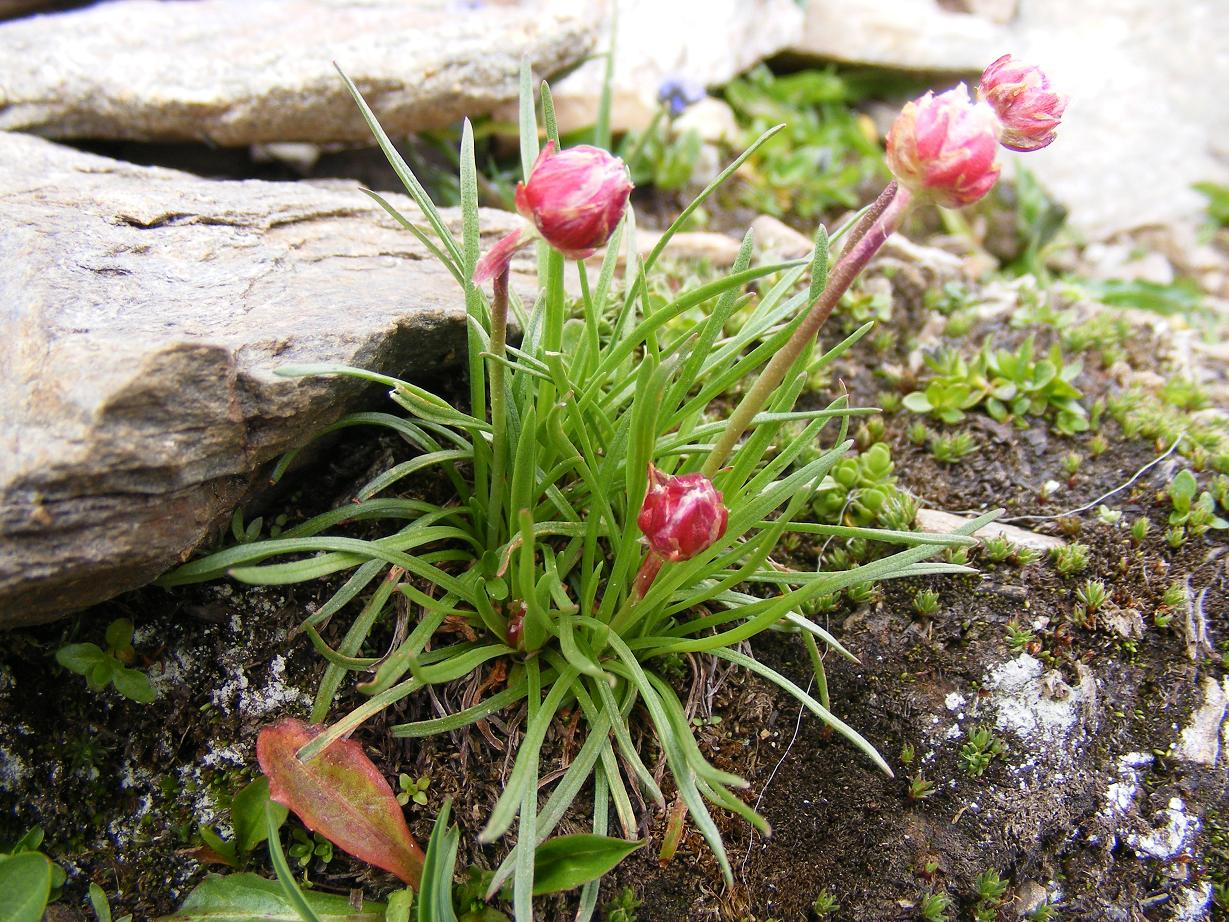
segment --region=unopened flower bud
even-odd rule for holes
[[[662,472],[650,463],[649,474],[650,484],[637,522],[651,549],[666,560],[679,561],[690,559],[709,547],[724,535],[728,519],[728,511],[722,501],[722,495],[704,474],[695,473],[675,477]]]
[[[532,169],[526,182],[518,184],[515,194],[516,208],[522,215],[533,222],[542,236],[549,244],[569,258],[583,260],[605,244],[623,215],[633,186],[623,161],[599,148],[583,145],[557,152],[552,140],[543,148]]]
[[[532,239],[520,230],[515,230],[498,241],[479,259],[475,267],[473,278],[474,284],[481,284],[500,275],[508,270],[512,258],[516,252],[531,243]]]
[[[901,185],[943,207],[958,208],[975,202],[987,193],[997,180],[1001,168],[996,159],[1000,128],[998,118],[988,104],[971,102],[966,86],[960,85],[937,96],[930,92],[904,106],[887,137],[887,159],[889,167]]]
[[[978,89],[978,95],[994,109],[1002,125],[1001,143],[1010,150],[1027,152],[1041,149],[1052,143],[1068,101],[1067,96],[1053,91],[1046,76],[1038,67],[1013,60],[1008,53],[995,61],[984,71]]]

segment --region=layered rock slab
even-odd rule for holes
[[[20,134],[0,135],[0,439],[0,627],[44,621],[150,581],[197,545],[246,493],[263,465],[365,399],[381,397],[343,379],[288,380],[273,375],[278,366],[310,362],[341,362],[405,377],[457,363],[465,342],[462,290],[450,273],[349,182],[326,185],[210,181],[170,170],[131,166]],[[484,227],[492,234],[506,233],[516,218],[500,212],[483,212]],[[390,197],[406,216],[417,215],[408,198]],[[523,274],[513,285],[532,290]]]
[[[0,129],[26,131],[53,138],[125,139],[147,141],[198,141],[223,146],[282,141],[369,142],[369,134],[331,63],[335,61],[363,91],[391,135],[442,127],[463,117],[484,114],[517,96],[520,61],[527,56],[539,75],[550,76],[584,59],[596,38],[596,23],[561,4],[513,6],[462,3],[457,0],[367,0],[359,5],[317,0],[252,3],[245,0],[194,0],[190,3],[166,3],[155,0],[116,0],[96,6],[0,24]]]

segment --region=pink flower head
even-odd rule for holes
[[[928,92],[917,100],[906,103],[887,136],[887,159],[889,167],[902,186],[947,208],[958,208],[975,202],[988,192],[998,178],[1000,167],[996,159],[1000,126],[992,108],[985,103],[971,101],[965,84],[938,95]]]
[[[583,145],[556,152],[554,142],[549,140],[539,155],[526,182],[517,184],[515,199],[517,210],[534,223],[543,238],[553,247],[571,259],[585,259],[606,243],[624,213],[633,186],[623,161],[599,148]]]
[[[1003,126],[1001,142],[1008,149],[1026,152],[1042,149],[1052,143],[1068,101],[1067,97],[1052,90],[1045,74],[1035,66],[1013,60],[1008,53],[992,63],[983,73],[978,89],[978,95],[994,109]]]
[[[637,521],[651,549],[663,558],[672,561],[683,561],[693,557],[709,547],[723,536],[727,527],[728,511],[723,504],[722,495],[705,475],[696,473],[675,477],[662,472],[650,463],[649,472],[650,485]]]

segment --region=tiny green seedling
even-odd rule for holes
[[[840,907],[839,903],[834,895],[824,888],[816,897],[812,904],[812,912],[817,918],[822,919],[827,917],[837,911]]]
[[[1121,521],[1123,513],[1104,504],[1100,504],[1096,510],[1098,519],[1102,523],[1108,525],[1116,525]]]
[[[910,800],[917,801],[927,798],[933,795],[935,791],[935,784],[928,780],[919,773],[913,776],[909,783],[907,790],[907,795]]]
[[[848,599],[856,605],[862,605],[869,604],[877,598],[878,594],[878,586],[874,583],[861,583],[850,587],[847,591]]]
[[[202,825],[197,831],[207,851],[198,853],[199,859],[222,863],[237,869],[244,865],[252,851],[267,839],[266,805],[271,809],[276,825],[280,829],[288,814],[288,808],[270,800],[268,778],[262,776],[247,784],[231,798],[229,813],[233,836],[225,840],[214,827]]]
[[[1008,887],[1008,881],[1004,880],[992,867],[978,875],[974,884],[974,893],[976,900],[973,910],[973,916],[974,922],[995,922],[998,916],[998,909],[1002,906]]]
[[[641,905],[641,901],[636,897],[635,893],[630,886],[626,886],[612,899],[603,906],[604,919],[608,922],[636,922],[638,916],[637,912]]]
[[[959,432],[949,435],[935,435],[930,444],[930,453],[935,460],[947,464],[955,464],[960,462],[965,458],[979,451],[980,447],[974,438],[968,432]]]
[[[1131,541],[1136,545],[1141,545],[1146,538],[1151,528],[1151,521],[1142,515],[1132,523],[1130,530]]]
[[[899,756],[900,761],[902,765],[907,766],[912,764],[916,756],[916,750],[912,743],[907,742],[902,745]]]
[[[398,777],[399,791],[396,795],[396,801],[404,807],[411,801],[419,805],[426,805],[428,800],[427,791],[430,785],[430,779],[426,775],[415,779],[404,773],[400,773]]]
[[[292,843],[288,850],[288,856],[292,859],[296,860],[300,867],[306,868],[315,857],[325,866],[333,860],[334,854],[333,844],[326,838],[317,833],[309,835],[305,830],[296,827],[292,833]]]
[[[923,895],[916,905],[919,917],[924,922],[946,922],[950,917],[950,913],[953,907],[953,902],[950,896],[944,891],[930,891]]]
[[[982,776],[994,758],[1001,756],[1004,750],[1002,742],[987,727],[978,727],[969,731],[966,742],[959,751],[959,757],[964,764],[966,772],[970,778],[977,778]]]
[[[959,566],[964,566],[968,564],[970,559],[970,555],[968,547],[963,546],[956,548],[947,548],[943,553],[943,558],[947,563]]]
[[[999,534],[984,539],[981,546],[981,554],[985,560],[991,563],[1002,563],[1010,557],[1013,551],[1013,546],[1010,540],[1003,535]]]
[[[1210,529],[1229,529],[1229,522],[1216,515],[1216,501],[1210,491],[1199,492],[1198,484],[1191,470],[1183,469],[1173,479],[1168,486],[1167,493],[1173,508],[1168,519],[1170,525],[1175,528],[1184,527],[1192,536],[1199,537]]]
[[[135,659],[135,652],[132,645],[133,625],[128,619],[116,619],[107,628],[105,638],[107,646],[106,651],[93,643],[68,644],[55,653],[56,662],[70,671],[85,677],[91,690],[98,693],[110,684],[123,696],[137,703],[147,704],[156,699],[156,693],[146,674],[129,666]]]
[[[1103,581],[1090,579],[1085,581],[1075,592],[1076,599],[1083,607],[1088,614],[1094,614],[1100,610],[1108,600],[1108,593]]]
[[[1017,566],[1023,568],[1037,562],[1041,558],[1042,553],[1039,549],[1020,546],[1015,546],[1013,554]]]
[[[1013,653],[1023,652],[1034,639],[1034,635],[1031,630],[1022,627],[1014,620],[1008,623],[1006,627],[1006,634],[1008,646]]]
[[[1068,577],[1086,570],[1090,562],[1089,555],[1090,550],[1087,545],[1076,542],[1053,549],[1052,554],[1056,568],[1060,575]]]
[[[917,591],[913,598],[913,606],[915,611],[920,615],[924,617],[929,617],[934,615],[939,609],[940,596],[938,592],[930,589],[925,589]]]

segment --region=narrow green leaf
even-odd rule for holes
[[[287,818],[288,810],[284,805],[271,802],[268,778],[262,776],[247,784],[233,797],[230,811],[235,844],[239,852],[245,854],[250,852],[258,845],[267,840],[268,826],[265,813],[266,805],[270,805],[277,828],[281,828]]]
[[[522,57],[519,82],[519,143],[523,180],[527,180],[538,155],[539,147],[533,87],[532,66],[528,56]]]
[[[451,798],[445,800],[433,827],[424,861],[421,891],[419,892],[417,922],[457,922],[452,903],[453,876],[459,843],[459,832],[455,827],[450,829]]]
[[[267,841],[271,863],[284,896],[302,922],[322,922],[301,891],[284,855],[271,804],[266,804]]]
[[[337,68],[347,88],[357,104],[364,119],[389,163],[411,197],[423,212],[444,246],[459,265],[462,261],[462,254],[453,236],[444,223],[438,211],[423,187],[393,145],[355,84],[341,70]]]

